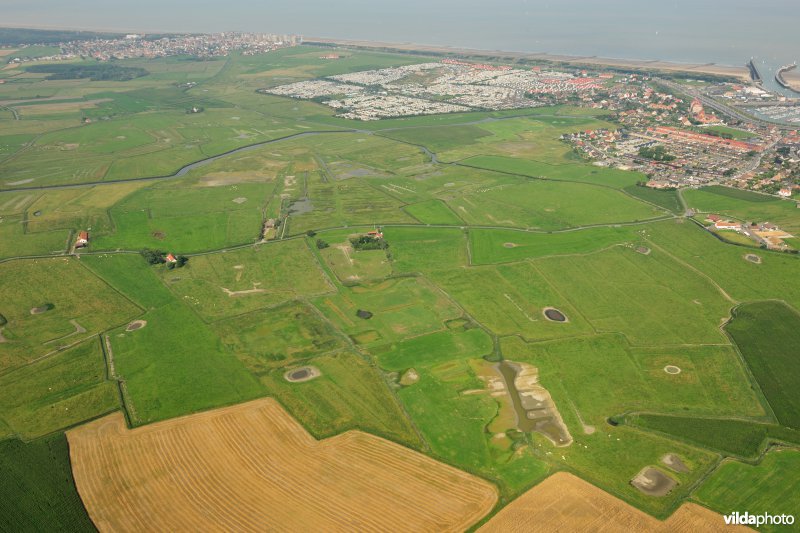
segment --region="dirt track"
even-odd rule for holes
[[[265,399],[128,430],[121,414],[117,413],[67,432],[76,484],[90,515],[100,531],[255,531],[278,530],[311,531],[413,530],[418,531],[462,531],[486,514],[498,500],[496,490],[491,484],[381,438],[355,431],[317,442],[273,400]]]
[[[561,472],[555,474],[521,496],[503,509],[480,529],[480,533],[501,532],[558,531],[562,532],[607,531],[661,532],[665,533],[707,531],[752,531],[744,527],[725,526],[722,516],[696,504],[686,503],[665,521],[660,521],[571,474]]]

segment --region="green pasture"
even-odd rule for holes
[[[737,307],[734,311],[732,321],[725,326],[726,331],[734,341],[767,400],[779,423],[800,430],[800,313],[781,302],[770,301],[744,304]]]
[[[168,270],[164,265],[154,267],[163,281],[177,297],[207,321],[234,316],[259,309],[276,306],[294,299],[314,296],[331,292],[333,287],[302,238],[225,252],[195,256],[181,269]]]
[[[472,265],[480,265],[502,263],[559,255],[575,255],[591,253],[614,246],[630,244],[641,241],[641,231],[644,226],[626,226],[622,227],[599,227],[565,232],[549,233],[494,229],[470,229],[469,234]]]
[[[721,346],[703,346],[692,348],[641,348],[629,345],[620,335],[598,335],[543,342],[527,343],[516,337],[502,338],[501,347],[505,359],[530,363],[540,369],[540,383],[551,391],[560,391],[565,410],[569,406],[577,411],[584,422],[599,427],[606,424],[606,419],[620,413],[637,411],[681,414],[692,413],[701,415],[764,417],[764,412],[750,386],[743,368],[732,348]],[[671,375],[663,370],[669,364],[681,367],[681,374]]]
[[[800,309],[800,285],[787,281],[794,278],[800,265],[800,258],[790,254],[760,250],[752,250],[723,243],[706,231],[692,223],[676,224],[673,220],[647,225],[646,236],[651,244],[660,247],[663,254],[667,254],[686,265],[688,269],[698,271],[712,280],[736,301],[779,299],[785,301],[796,309]],[[755,254],[761,261],[760,265],[744,259],[749,254]]]
[[[76,344],[107,329],[126,323],[140,312],[139,308],[83,267],[78,259],[70,258],[22,260],[0,263],[0,292],[3,296],[0,311],[7,321],[2,327],[2,334],[5,339],[0,354],[0,372]],[[30,311],[35,308],[47,309],[37,315]]]
[[[140,317],[148,323],[144,328],[128,332],[123,327],[109,332],[117,376],[125,382],[127,395],[123,400],[133,425],[140,425],[217,407],[243,402],[264,395],[264,390],[257,380],[201,319],[184,302],[176,301],[149,311]],[[158,283],[154,276],[149,275],[150,283]]]
[[[693,495],[693,499],[723,515],[736,511],[759,515],[767,512],[772,515],[787,514],[797,517],[800,513],[800,500],[797,495],[800,490],[800,479],[796,474],[800,465],[800,450],[776,450],[768,453],[758,465],[747,464],[736,461],[724,461]],[[784,525],[765,525],[758,529],[762,531],[784,531],[791,528]]]
[[[256,311],[217,322],[214,327],[219,334],[223,344],[235,354],[255,376],[262,377],[275,367],[300,362],[325,353],[343,349],[345,345],[341,337],[334,328],[320,317],[314,308],[305,303],[293,302],[276,308]]]
[[[6,433],[0,428],[0,438],[12,435],[28,440],[42,436],[104,414],[119,408],[119,400],[116,384],[106,380],[106,366],[99,341],[95,338],[41,360],[0,375],[0,417],[7,427]]]
[[[432,279],[449,295],[457,301],[474,319],[497,335],[519,335],[531,340],[539,340],[588,334],[594,331],[581,313],[560,294],[553,287],[539,272],[535,266],[527,263],[509,265],[480,267],[439,271],[431,274]],[[542,312],[548,307],[555,307],[567,316],[569,322],[559,323],[548,320]]]
[[[317,246],[317,240],[321,240],[330,246],[320,250],[320,254],[339,280],[344,283],[350,284],[359,282],[363,280],[376,280],[388,277],[392,272],[392,266],[385,250],[354,250],[349,239],[357,237],[360,233],[349,230],[325,232],[309,239],[313,246]]]
[[[262,210],[273,191],[272,183],[239,183],[234,185],[183,187],[173,186],[144,188],[132,194],[110,209],[112,227],[98,235],[92,242],[92,248],[101,250],[154,248],[177,253],[187,253],[218,249],[234,245],[252,243],[258,240],[263,222]]]
[[[333,354],[321,355],[304,362],[320,369],[322,375],[307,382],[291,383],[284,378],[285,373],[298,365],[273,370],[259,377],[269,394],[275,397],[302,423],[318,438],[330,437],[348,430],[355,429],[379,435],[417,449],[421,446],[420,439],[379,371],[362,357],[346,351]]]
[[[448,205],[470,225],[502,226],[546,230],[555,230],[600,224],[615,224],[641,221],[664,215],[663,211],[635,200],[613,189],[582,184],[554,181],[532,180],[514,177],[501,178],[492,186],[459,196],[447,201]]]
[[[59,229],[37,232],[26,232],[26,220],[21,216],[11,216],[0,216],[0,258],[21,257],[36,255],[44,255],[64,253],[68,247],[69,230]]]
[[[405,207],[404,210],[420,222],[424,224],[445,225],[460,225],[464,223],[462,219],[444,203],[440,200],[434,199],[413,204]]]
[[[388,227],[383,229],[384,237],[390,246],[389,251],[392,257],[392,269],[397,274],[423,272],[456,268],[467,265],[467,247],[466,236],[462,230],[454,228],[420,228]]]
[[[414,366],[419,375],[419,381],[398,391],[398,395],[409,414],[429,445],[433,455],[453,465],[490,480],[499,486],[502,501],[508,502],[528,488],[545,477],[549,470],[547,464],[535,455],[529,447],[514,449],[496,444],[496,440],[487,427],[498,414],[498,401],[487,392],[465,395],[463,391],[484,389],[485,385],[478,377],[471,361],[455,359],[449,362],[437,363],[432,361],[430,366]]]
[[[553,257],[536,260],[536,267],[545,279],[599,332],[621,332],[634,344],[642,345],[667,344],[716,344],[727,342],[718,327],[728,316],[731,305],[712,283],[686,266],[673,260],[664,252],[653,250],[647,256],[630,248],[616,247],[590,255]]]
[[[380,350],[374,350],[379,365],[386,370],[401,372],[411,368],[427,366],[454,360],[473,359],[492,354],[493,350],[492,339],[482,329],[475,327],[466,328],[462,326],[454,328],[404,340]]]
[[[644,187],[636,185],[630,185],[623,188],[625,192],[632,196],[663,208],[676,214],[682,214],[683,208],[678,195],[681,194],[676,190],[661,190],[648,187]]]
[[[424,278],[404,277],[376,283],[365,283],[355,287],[342,289],[337,293],[318,298],[313,302],[326,318],[351,337],[356,344],[368,346],[376,346],[446,329],[445,321],[460,317],[461,311],[455,303]],[[372,313],[372,317],[367,319],[356,316],[359,309]]]
[[[719,186],[712,186],[699,189],[688,189],[683,193],[689,207],[705,213],[712,213],[731,217],[749,222],[770,222],[777,225],[789,233],[800,232],[800,212],[795,201],[780,199],[773,196]]]
[[[314,172],[309,174],[306,183],[307,195],[301,202],[288,204],[287,235],[296,235],[311,230],[317,231],[322,229],[356,225],[370,226],[394,223],[416,223],[415,219],[402,210],[403,203],[390,195],[378,184],[374,184],[362,179],[348,179],[340,182],[328,178],[322,173]]]
[[[767,444],[776,443],[795,445],[800,444],[800,431],[769,423],[732,418],[725,419],[715,418],[691,418],[684,416],[671,416],[642,413],[629,415],[623,418],[624,422],[638,428],[658,433],[729,456],[752,460],[764,451]]]
[[[644,175],[636,172],[605,168],[579,162],[566,162],[562,164],[555,164],[533,160],[519,159],[511,156],[489,155],[479,155],[459,161],[460,165],[499,172],[536,178],[546,178],[552,180],[585,183],[605,186],[618,189],[622,189],[644,179]]]

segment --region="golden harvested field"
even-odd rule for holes
[[[501,532],[554,531],[564,532],[593,531],[687,532],[706,531],[750,531],[747,527],[738,526],[725,526],[722,516],[699,505],[688,503],[682,506],[665,521],[660,521],[604,491],[569,473],[560,472],[553,475],[515,500],[479,529],[480,533]]]
[[[356,431],[352,431],[318,442],[272,399],[260,400],[128,430],[119,412],[67,432],[75,483],[93,521],[100,531],[262,531],[271,530],[318,531],[401,530],[430,531],[462,531],[490,511],[498,499],[494,485],[384,439]]]

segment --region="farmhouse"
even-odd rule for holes
[[[79,234],[75,244],[75,248],[82,248],[88,245],[89,239],[89,235],[87,231],[81,231]]]
[[[741,228],[741,224],[739,223],[728,221],[718,220],[714,225],[715,229],[722,230],[734,230],[739,231]]]
[[[167,263],[173,263],[173,264],[178,262],[177,258],[172,253],[168,253],[165,259]]]
[[[792,196],[792,189],[790,188],[781,188],[778,193],[780,197],[785,197],[787,198]]]

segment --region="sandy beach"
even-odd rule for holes
[[[423,53],[427,52],[441,54],[441,53],[513,60],[523,59],[592,66],[604,66],[628,69],[657,70],[667,72],[680,72],[706,74],[739,78],[743,80],[749,80],[749,75],[745,66],[737,67],[711,63],[701,64],[678,63],[655,60],[639,60],[604,58],[593,56],[576,56],[541,53],[529,53],[447,47],[432,45],[422,45],[410,43],[394,43],[375,41],[366,41],[305,37],[304,42],[308,44],[316,43],[365,48],[386,49],[402,51]]]

